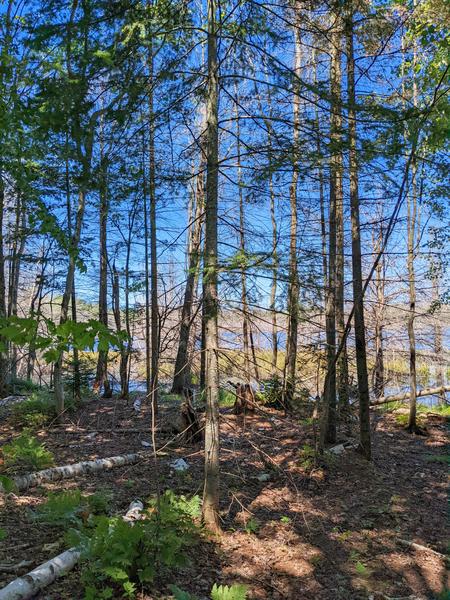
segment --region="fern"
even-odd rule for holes
[[[247,596],[247,586],[240,584],[233,584],[232,586],[220,585],[214,584],[211,590],[211,594],[210,596],[211,600],[246,600]],[[196,597],[181,589],[175,585],[169,585],[169,589],[171,590],[175,600],[197,600]]]
[[[181,589],[175,585],[169,585],[169,588],[171,591],[175,600],[196,600],[196,598],[189,593]]]
[[[235,584],[231,586],[222,585],[218,586],[214,583],[211,593],[211,600],[246,600],[247,596],[247,586],[240,584]]]
[[[25,430],[14,440],[10,444],[6,444],[1,451],[5,467],[7,471],[14,470],[21,467],[29,469],[37,470],[46,468],[52,465],[54,461],[52,453],[49,451]]]
[[[200,513],[200,501],[197,496],[189,500],[182,496],[177,496],[170,490],[161,496],[159,504],[152,498],[142,520],[132,523],[125,521],[120,517],[109,518],[105,516],[92,518],[93,529],[85,528],[79,531],[73,530],[69,531],[68,540],[71,545],[78,545],[81,549],[85,565],[82,577],[85,588],[86,598],[103,598],[102,594],[108,593],[108,586],[120,586],[124,598],[134,598],[137,584],[147,584],[153,581],[159,569],[178,567],[188,564],[186,549],[197,541],[199,530],[194,520]],[[98,590],[98,595],[92,595],[92,590]]]
[[[79,489],[55,493],[50,493],[46,502],[38,507],[34,515],[35,520],[51,525],[56,525],[64,527],[71,526],[80,526],[87,523],[88,519],[93,515],[107,512],[110,496],[104,492],[98,491],[89,496],[83,495]]]

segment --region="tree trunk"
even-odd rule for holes
[[[334,75],[331,79],[333,108],[332,117],[333,121],[331,137],[331,151],[333,155],[334,168],[336,207],[336,314],[337,346],[342,348],[337,361],[337,387],[340,414],[345,415],[348,411],[349,406],[348,385],[348,363],[345,331],[344,292],[345,275],[344,248],[344,213],[343,190],[343,152],[341,131],[342,127],[342,99],[341,95],[342,79],[341,60],[342,38],[342,19],[337,12],[332,37],[332,56]]]
[[[3,222],[5,209],[5,192],[4,185],[3,174],[0,170],[0,318],[6,318],[6,296],[5,273],[4,244],[4,238],[3,234],[4,226]],[[8,389],[8,367],[7,346],[7,342],[4,338],[0,338],[0,342],[3,347],[0,351],[0,399],[7,395]]]
[[[145,362],[146,384],[146,394],[149,399],[151,395],[151,327],[150,304],[150,281],[149,258],[149,217],[148,210],[147,187],[147,176],[145,166],[145,139],[143,135],[143,159],[142,163],[143,179],[143,195],[144,243],[144,248],[145,254],[144,258],[145,264]]]
[[[384,361],[383,334],[384,326],[385,296],[384,292],[385,286],[385,278],[384,255],[383,255],[376,267],[375,276],[376,303],[375,316],[375,354],[374,381],[373,387],[376,398],[383,396],[384,392]],[[376,255],[381,251],[383,242],[383,229],[381,224],[378,233],[377,239],[374,245],[374,249]]]
[[[74,283],[76,253],[78,252],[86,201],[86,192],[83,187],[79,192],[79,199],[77,211],[75,230],[71,240],[71,251],[69,255],[69,263],[66,277],[64,294],[62,299],[60,315],[60,323],[66,322],[68,318],[68,311]],[[55,395],[56,410],[59,422],[63,419],[64,407],[64,393],[62,376],[63,354],[62,352],[58,359],[54,364],[54,372],[53,376]]]
[[[416,352],[415,329],[414,325],[415,319],[416,292],[415,285],[415,256],[417,209],[417,187],[416,180],[417,172],[415,158],[412,163],[412,195],[408,194],[407,213],[408,243],[407,266],[409,286],[409,303],[408,326],[409,352],[409,373],[410,395],[410,407],[408,423],[408,430],[414,433],[417,429],[416,415],[417,409],[417,384],[416,361]]]
[[[442,324],[440,323],[439,312],[435,317],[434,328],[434,350],[437,362],[436,383],[436,387],[443,387],[444,383],[444,371],[443,348],[443,341]],[[435,301],[439,302],[439,286],[436,276],[433,279],[433,294]],[[443,391],[439,396],[438,400],[440,405],[446,405],[446,395]]]
[[[128,383],[128,358],[129,354],[128,343],[126,348],[123,341],[120,342],[120,363],[119,368],[120,384],[121,388],[120,395],[121,399],[128,399],[129,392]],[[112,297],[112,307],[117,331],[121,332],[120,290],[119,281],[119,275],[114,263],[113,268]]]
[[[80,401],[81,399],[81,379],[80,366],[79,353],[78,348],[74,347],[73,350],[73,388],[74,396],[75,400]],[[71,298],[71,303],[72,319],[75,324],[77,320],[76,291],[75,280],[75,276],[73,282]]]
[[[408,327],[409,351],[409,371],[410,393],[410,408],[407,429],[411,432],[416,432],[417,428],[416,414],[417,410],[417,384],[416,361],[415,318],[416,295],[415,278],[416,232],[417,224],[417,163],[415,155],[411,161],[412,181],[412,194],[408,193],[407,208],[407,266],[409,285],[409,304]],[[413,106],[417,108],[417,86],[415,68],[417,61],[417,47],[415,39],[413,42],[413,62],[412,66],[413,70],[412,79]]]
[[[104,155],[103,120],[101,120],[100,127],[100,159],[99,192],[100,200],[99,211],[100,231],[99,236],[100,248],[99,299],[99,322],[108,327],[108,264],[107,233],[108,215],[109,209],[107,171],[107,160]],[[95,385],[98,389],[99,393],[103,390],[103,397],[110,398],[112,394],[112,390],[108,377],[108,350],[98,350],[98,356]]]
[[[295,387],[297,352],[298,322],[298,311],[299,289],[297,255],[297,187],[299,175],[298,161],[299,155],[300,109],[299,82],[295,77],[293,83],[293,134],[292,177],[290,187],[290,239],[289,262],[288,309],[288,332],[286,346],[285,373],[285,403],[288,408],[295,393]],[[300,77],[301,67],[301,48],[300,17],[296,14],[294,32],[294,72],[296,77]]]
[[[21,261],[25,247],[26,237],[26,213],[25,208],[20,191],[16,191],[16,195],[15,218],[14,229],[12,233],[11,250],[9,260],[9,272],[8,311],[8,316],[17,316],[17,306]],[[14,381],[17,377],[17,348],[15,344],[10,344],[10,376]]]
[[[340,316],[343,320],[343,224],[342,213],[343,207],[341,174],[342,166],[339,155],[340,149],[340,136],[341,118],[340,95],[341,76],[340,71],[340,37],[339,26],[334,27],[332,34],[330,74],[331,107],[330,128],[330,161],[329,170],[330,174],[329,195],[329,222],[328,273],[326,289],[326,316],[327,372],[325,381],[323,414],[321,425],[321,447],[324,442],[332,443],[336,441],[336,325],[338,311],[338,302],[339,292],[342,291],[342,311]],[[339,262],[337,254],[338,222],[340,227],[341,256]],[[338,207],[341,214],[338,216]],[[345,327],[342,327],[341,336]]]
[[[189,349],[189,343],[192,320],[193,305],[198,277],[198,272],[200,260],[200,251],[204,204],[204,179],[203,175],[204,167],[203,157],[200,162],[197,178],[197,187],[195,200],[196,204],[194,219],[191,229],[188,264],[187,277],[182,309],[180,330],[172,389],[172,393],[180,394],[184,388],[189,385],[188,377],[190,372]]]
[[[352,257],[354,320],[356,355],[359,401],[360,441],[359,450],[368,461],[371,457],[370,419],[369,402],[369,392],[366,351],[365,326],[363,296],[361,246],[358,177],[356,110],[354,44],[353,37],[353,0],[349,4],[346,26],[347,66],[348,112],[349,156],[350,196],[352,240]]]
[[[208,0],[208,35],[207,40],[208,58],[207,123],[207,168],[205,220],[205,249],[203,277],[204,281],[204,310],[205,332],[206,386],[205,454],[205,475],[202,516],[206,526],[213,531],[220,532],[219,513],[219,381],[218,356],[218,288],[217,265],[218,191],[218,127],[219,69],[217,53],[217,28],[216,19],[217,7],[216,0]]]
[[[151,272],[151,382],[150,397],[153,413],[156,414],[158,405],[158,378],[159,356],[159,338],[160,324],[158,304],[158,281],[157,258],[157,234],[156,211],[156,176],[155,153],[155,142],[154,137],[155,133],[153,97],[154,75],[152,36],[150,40],[148,48],[148,61],[149,79],[148,100],[149,122],[149,184],[150,216],[150,250]]]
[[[242,261],[241,270],[241,299],[242,321],[243,350],[244,356],[244,377],[246,382],[250,382],[250,322],[248,308],[247,292],[245,246],[245,225],[244,202],[242,183],[241,150],[240,135],[239,108],[238,110],[239,99],[237,85],[235,83],[235,95],[236,99],[235,106],[236,132],[236,156],[237,180],[239,204],[239,247]]]
[[[36,274],[33,289],[31,296],[29,310],[29,318],[38,318],[41,312],[42,294],[44,282],[44,276],[47,259],[47,255],[44,244],[42,246],[42,253],[39,262],[41,266],[40,271]],[[30,341],[28,352],[26,376],[27,380],[32,381],[36,357],[36,342],[34,339]]]
[[[270,213],[272,229],[272,274],[270,296],[270,307],[272,322],[272,374],[274,377],[277,373],[278,367],[278,338],[277,315],[276,306],[277,286],[279,262],[278,259],[278,252],[277,248],[278,244],[277,223],[276,218],[275,195],[273,187],[273,175],[271,165],[269,166],[270,172],[269,186],[270,198]],[[269,148],[271,145],[270,136],[269,138]]]

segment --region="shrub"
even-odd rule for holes
[[[279,377],[275,375],[269,379],[265,380],[263,386],[263,391],[257,396],[261,403],[278,409],[284,408],[283,399],[283,380]]]
[[[306,469],[310,469],[314,467],[316,463],[317,459],[317,454],[313,446],[305,443],[299,451],[300,462],[302,467]]]
[[[12,378],[9,384],[12,393],[19,394],[31,393],[31,392],[39,390],[39,385],[30,380],[23,379],[17,378]]]
[[[221,407],[230,407],[234,406],[236,400],[236,396],[235,393],[229,390],[224,388],[220,388],[219,391],[219,403]]]
[[[159,506],[155,499],[151,499],[142,520],[132,523],[126,522],[120,517],[109,518],[104,516],[93,518],[93,529],[84,529],[78,532],[72,531],[69,537],[70,543],[80,545],[85,566],[82,576],[87,600],[112,597],[113,586],[121,585],[123,597],[134,598],[137,584],[147,584],[152,582],[160,568],[183,566],[188,563],[186,549],[197,541],[199,530],[194,520],[200,515],[200,501],[197,496],[189,500],[182,496],[176,496],[170,489],[161,496]]]
[[[56,410],[54,400],[51,393],[46,390],[39,390],[34,392],[28,399],[16,404],[12,408],[11,421],[14,426],[29,428],[39,428],[51,422],[56,416]]]
[[[14,440],[10,444],[6,444],[2,449],[1,452],[5,467],[7,471],[22,468],[37,470],[43,469],[52,465],[54,461],[52,453],[45,449],[44,445],[40,444],[36,438],[31,436],[29,432],[25,430]]]

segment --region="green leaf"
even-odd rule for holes
[[[221,586],[217,586],[217,584],[214,584],[211,593],[211,600],[246,600],[247,594],[247,586],[240,584],[235,584],[230,587],[225,585]]]
[[[173,595],[175,599],[176,600],[195,600],[194,596],[185,591],[181,590],[178,586],[172,584],[168,586]]]
[[[0,487],[2,488],[4,492],[8,493],[14,491],[15,488],[14,481],[10,478],[4,475],[0,475]]]

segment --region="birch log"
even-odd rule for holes
[[[406,392],[401,394],[387,396],[379,398],[370,402],[370,406],[376,406],[392,402],[399,402],[408,400],[410,397],[410,392]],[[443,386],[434,388],[424,389],[417,392],[416,397],[421,397],[431,395],[436,395],[447,392],[450,392],[450,386],[446,385],[448,386]]]
[[[0,590],[0,600],[26,600],[33,597],[42,589],[49,585],[56,579],[72,569],[78,561],[80,557],[80,553],[76,548],[71,548],[39,566],[35,569],[23,576],[16,579]]]
[[[39,485],[43,483],[57,481],[63,479],[76,477],[76,476],[133,464],[142,459],[142,454],[138,453],[129,454],[94,460],[81,462],[70,465],[50,468],[36,472],[14,477],[12,479],[16,490],[21,491]],[[0,492],[4,490],[0,483]]]
[[[31,598],[58,578],[74,568],[80,557],[81,553],[77,548],[71,548],[39,566],[35,569],[25,575],[14,580],[5,587],[0,590],[0,600],[27,600]],[[144,507],[141,501],[137,500],[131,503],[123,519],[130,522],[140,519]]]

